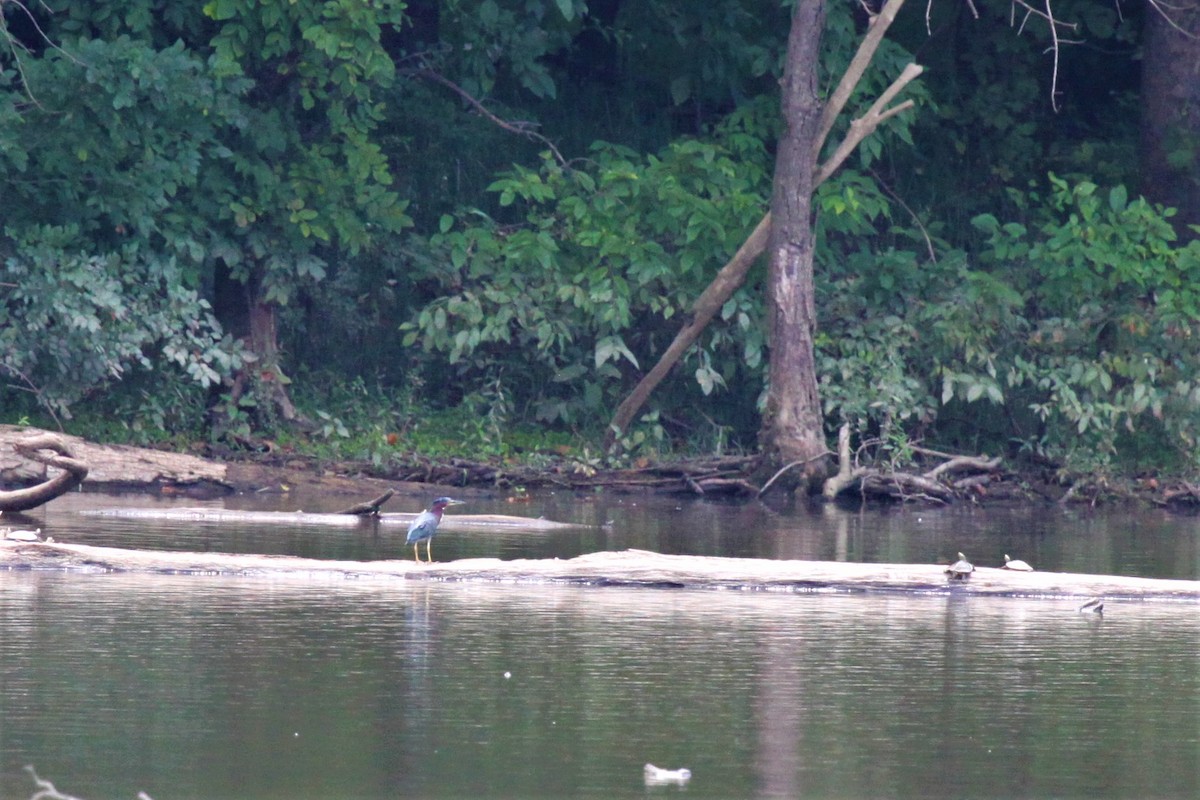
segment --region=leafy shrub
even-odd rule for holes
[[[0,368],[37,392],[39,402],[51,411],[69,415],[70,404],[122,377],[130,367],[178,371],[202,387],[210,386],[241,364],[241,350],[223,335],[206,302],[186,286],[174,259],[143,255],[135,245],[99,256],[81,253],[76,229],[43,227],[27,231],[16,240],[16,251],[0,268]]]
[[[980,259],[1024,297],[1026,321],[1021,329],[996,330],[994,363],[1000,363],[1009,405],[1018,404],[1033,413],[1041,429],[1024,437],[1023,445],[1090,469],[1109,464],[1122,437],[1148,425],[1152,437],[1160,425],[1183,451],[1194,452],[1200,425],[1200,362],[1194,335],[1200,322],[1200,240],[1180,246],[1168,219],[1174,212],[1153,206],[1143,199],[1130,200],[1123,186],[1104,192],[1087,180],[1073,185],[1051,174],[1051,193],[1041,205],[1035,195],[1020,199],[1030,210],[1028,223],[1000,223],[989,214],[976,217],[973,224],[988,237]]]
[[[586,164],[567,170],[547,155],[538,171],[517,166],[490,187],[514,218],[505,222],[474,211],[444,217],[429,246],[442,254],[433,277],[442,286],[442,294],[403,326],[407,344],[421,343],[427,351],[443,354],[463,378],[477,382],[503,368],[522,376],[514,402],[533,405],[538,419],[575,424],[614,405],[627,382],[630,369],[647,368],[673,338],[680,317],[719,266],[732,255],[765,206],[769,180],[762,141],[744,129],[732,128],[714,141],[684,140],[646,158],[614,145],[596,144]],[[755,318],[758,304],[738,296],[727,305],[725,317],[735,323],[738,334],[719,333],[691,355],[698,385],[706,394],[761,359],[762,338]]]
[[[945,250],[938,261],[923,261],[901,241],[912,236],[891,225],[892,249],[882,235],[868,236],[854,219],[823,221],[826,239],[841,239],[822,251],[818,287],[821,318],[816,345],[824,411],[831,428],[848,421],[864,441],[900,436],[935,438],[950,446],[994,452],[1015,449],[1055,461],[1068,471],[1100,472],[1178,458],[1200,466],[1194,454],[1200,433],[1200,356],[1196,343],[1200,314],[1200,241],[1180,245],[1169,221],[1172,212],[1129,197],[1121,186],[1104,192],[1088,181],[1072,184],[1052,175],[1047,196],[1031,192],[1012,198],[1024,221],[1002,223],[990,214],[976,216],[972,222],[984,238],[977,254]],[[887,220],[886,208],[865,204],[865,218],[878,224]],[[1164,456],[1163,444],[1173,445],[1177,453]]]

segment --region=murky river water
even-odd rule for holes
[[[31,764],[62,791],[94,800],[150,794],[153,798],[644,797],[1194,797],[1200,794],[1200,605],[1112,602],[1102,620],[1076,614],[1073,601],[870,595],[778,595],[706,591],[0,572],[0,798],[30,797],[35,787],[22,765]],[[593,496],[547,495],[519,507],[481,498],[462,511],[540,516],[595,525],[565,532],[443,533],[433,548],[436,558],[558,556],[631,547],[678,553],[892,562],[942,562],[961,549],[979,564],[998,564],[1006,552],[1044,569],[1200,579],[1200,520],[1151,512],[1094,514],[1047,509],[849,512]],[[335,558],[411,558],[400,534],[380,530],[172,523],[82,517],[82,508],[152,504],[145,498],[71,495],[31,519],[59,540],[118,546],[286,553]],[[345,498],[230,498],[229,507],[331,510]],[[687,787],[644,785],[644,763],[693,771]],[[419,501],[397,499],[388,509],[414,510]]]

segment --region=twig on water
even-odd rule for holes
[[[81,798],[60,792],[53,783],[38,776],[33,765],[27,765],[23,768],[30,774],[38,788],[37,792],[29,800],[81,800]],[[153,800],[146,792],[139,792],[136,800]]]

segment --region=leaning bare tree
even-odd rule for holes
[[[812,194],[881,123],[912,106],[912,100],[890,105],[905,86],[922,73],[922,67],[911,63],[863,115],[852,122],[844,139],[823,162],[820,158],[826,139],[862,77],[904,0],[889,0],[872,20],[853,60],[831,96],[822,103],[817,91],[818,55],[825,18],[825,0],[803,0],[795,4],[783,79],[785,131],[779,145],[771,209],[731,260],[695,302],[687,323],[651,370],[620,405],[611,423],[610,434],[626,429],[650,395],[742,282],[758,256],[770,249],[768,290],[770,333],[769,391],[759,443],[770,464],[804,466],[801,474],[809,485],[826,474],[823,423],[813,355],[814,326]]]

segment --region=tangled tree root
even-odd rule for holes
[[[89,465],[75,458],[60,437],[51,433],[41,433],[13,443],[13,450],[26,458],[63,471],[59,474],[35,486],[18,490],[0,492],[0,511],[25,511],[41,505],[79,486],[89,473]]]

